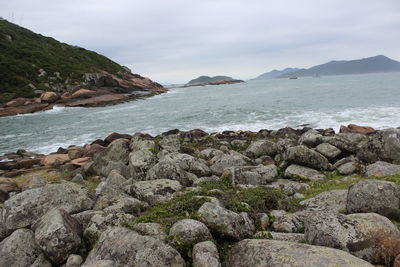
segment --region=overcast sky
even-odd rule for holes
[[[102,54],[123,65],[130,67],[132,71],[162,83],[182,83],[201,75],[226,75],[242,79],[253,78],[264,72],[287,67],[308,67],[336,59],[355,59],[382,54],[400,61],[400,0],[281,0],[277,1],[245,0],[118,0],[111,1],[99,0],[0,0],[0,16],[35,32],[52,37],[60,41],[90,49]]]

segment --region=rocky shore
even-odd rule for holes
[[[188,266],[303,266],[400,266],[400,129],[375,130],[369,127],[350,125],[335,133],[333,129],[287,129],[209,133],[197,129],[188,132],[173,130],[154,137],[147,134],[137,133],[133,135],[114,133],[105,138],[85,145],[62,148],[50,155],[39,155],[21,150],[0,157],[0,266]]]
[[[214,85],[231,84],[240,83],[244,83],[244,81],[243,80],[239,80],[231,79],[233,80],[228,80],[214,81],[210,82],[196,83],[189,83],[182,86],[181,88],[183,88],[195,86],[199,86]]]
[[[49,87],[49,91],[35,90],[37,97],[31,98],[26,98],[20,97],[0,105],[0,116],[6,116],[30,113],[51,109],[55,106],[76,107],[96,107],[117,104],[155,95],[168,91],[164,87],[159,84],[137,74],[132,74],[127,68],[127,72],[121,73],[121,77],[106,72],[96,73],[89,73],[85,74],[84,81],[68,85],[60,88],[56,87],[52,88]]]

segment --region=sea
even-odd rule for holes
[[[145,99],[112,106],[95,108],[74,108],[56,107],[51,110],[36,113],[6,117],[0,117],[0,155],[22,149],[38,153],[46,153],[55,152],[60,147],[90,143],[98,138],[103,139],[112,132],[133,134],[137,132],[147,133],[154,136],[172,129],[188,130],[199,128],[209,133],[227,130],[245,130],[258,131],[262,129],[272,130],[286,127],[301,128],[305,126],[316,128],[333,128],[336,132],[341,125],[355,124],[369,126],[379,129],[400,127],[400,73],[373,74],[311,77],[292,79],[251,80],[241,84],[179,88],[171,88],[169,92]]]

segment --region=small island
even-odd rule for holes
[[[233,79],[232,77],[224,76],[220,76],[208,77],[210,76],[201,76],[195,79],[191,80],[186,84],[182,86],[183,88],[187,87],[196,86],[215,85],[228,84],[240,83],[244,82],[243,80]]]

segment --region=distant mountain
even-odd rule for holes
[[[345,61],[331,61],[327,63],[315,66],[308,69],[300,69],[296,71],[288,73],[283,74],[277,77],[278,78],[300,77],[313,76],[341,75],[354,74],[378,73],[385,72],[400,72],[400,62],[391,59],[387,57],[382,55],[378,55],[378,56],[355,60]]]
[[[288,73],[294,72],[300,69],[296,68],[286,68],[283,70],[275,70],[268,72],[262,74],[254,79],[255,80],[266,79],[270,79],[275,78]]]
[[[217,76],[213,77],[205,76],[201,76],[195,79],[190,80],[187,84],[191,84],[208,83],[212,82],[227,81],[234,80],[233,78],[226,76]]]

